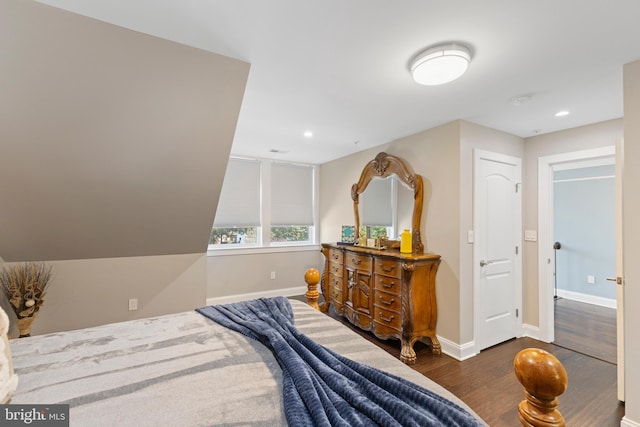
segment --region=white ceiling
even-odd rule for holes
[[[322,163],[460,118],[523,137],[546,133],[620,117],[623,113],[622,65],[640,59],[640,2],[636,0],[597,1],[571,0],[449,0],[316,0],[39,0],[45,3],[125,27],[246,61],[252,65],[231,153],[314,163]],[[439,87],[419,86],[411,80],[407,67],[411,58],[426,47],[446,41],[459,41],[471,47],[473,56],[468,72],[458,80]],[[530,96],[530,101],[514,106],[513,97]],[[554,114],[563,108],[571,114],[558,119]],[[312,139],[302,136],[307,129],[313,132]]]

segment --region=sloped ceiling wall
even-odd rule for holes
[[[205,252],[249,71],[248,63],[142,34],[26,0],[0,0],[0,256],[7,261],[83,259]]]

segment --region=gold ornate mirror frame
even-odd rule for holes
[[[421,239],[420,230],[420,226],[423,204],[423,181],[420,175],[411,173],[409,169],[402,160],[397,157],[388,154],[384,152],[380,152],[374,159],[367,163],[363,169],[358,182],[352,186],[351,195],[354,204],[355,226],[356,240],[359,236],[360,229],[359,198],[373,178],[385,178],[394,175],[404,184],[412,190],[414,194],[414,204],[412,218],[412,253],[417,254],[421,254],[425,251]]]

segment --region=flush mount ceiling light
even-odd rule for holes
[[[418,83],[424,85],[440,85],[454,80],[462,76],[467,69],[471,58],[470,52],[468,48],[458,43],[450,43],[436,46],[429,48],[417,55],[411,64],[410,69],[413,79]]]

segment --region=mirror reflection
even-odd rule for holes
[[[360,195],[360,225],[370,227],[370,237],[378,237],[383,231],[391,239],[398,239],[401,232],[405,229],[411,229],[414,201],[413,190],[404,185],[394,174],[384,178],[374,177]]]

